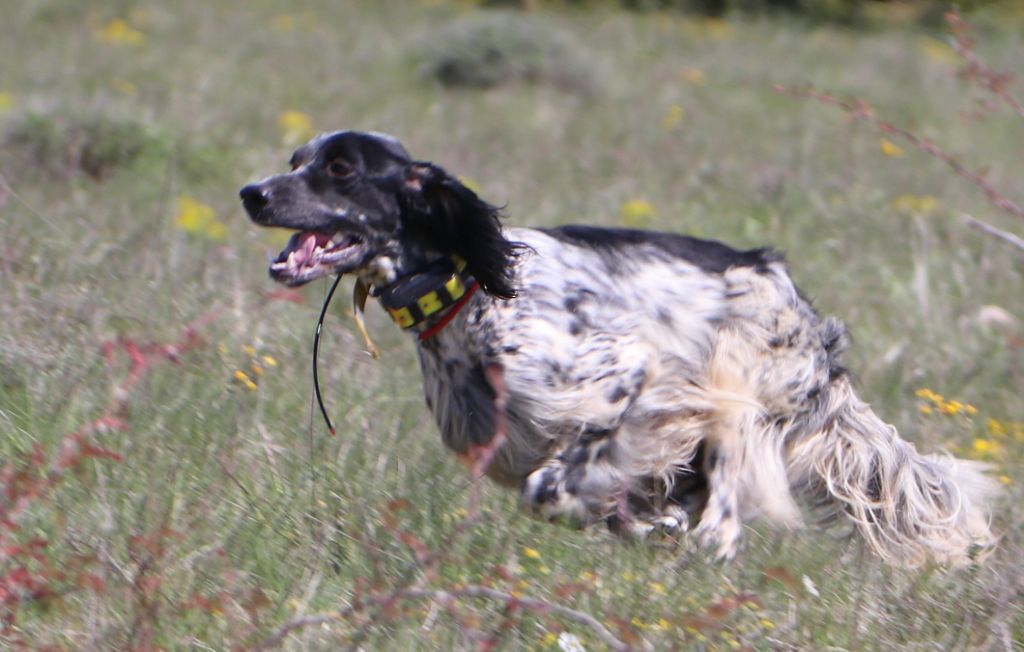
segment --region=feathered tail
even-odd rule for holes
[[[980,558],[994,547],[997,538],[991,533],[986,505],[997,492],[997,485],[985,474],[986,464],[943,456],[918,454],[913,444],[900,439],[894,427],[882,421],[853,391],[848,379],[841,377],[831,384],[824,414],[828,415],[820,431],[795,439],[787,454],[787,466],[793,486],[809,490],[812,499],[826,499],[848,516],[869,546],[886,561],[914,567],[930,561],[960,565]]]

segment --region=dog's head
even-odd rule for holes
[[[402,145],[392,137],[377,133],[346,131],[320,135],[296,150],[290,161],[292,171],[245,186],[240,193],[246,211],[255,223],[298,231],[270,267],[271,278],[294,287],[333,273],[353,273],[372,285],[382,286],[420,269],[440,257],[458,255],[466,261],[468,270],[486,292],[505,299],[515,295],[512,265],[520,246],[503,237],[498,217],[500,212],[455,178],[433,163],[413,160]]]

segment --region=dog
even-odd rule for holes
[[[398,139],[376,132],[343,131],[318,136],[295,151],[289,171],[243,187],[239,196],[254,223],[297,231],[269,269],[272,279],[293,287],[335,273],[355,276],[358,296],[376,296],[395,321],[415,337],[426,400],[447,446],[499,484],[519,490],[526,509],[539,516],[583,526],[602,522],[623,535],[645,537],[654,531],[687,532],[721,559],[735,556],[745,523],[758,517],[789,528],[803,525],[806,514],[847,521],[882,559],[900,565],[968,563],[995,547],[986,506],[996,491],[982,464],[936,455],[921,455],[857,396],[840,357],[849,340],[840,320],[820,317],[792,280],[782,256],[771,249],[738,250],[718,242],[669,233],[575,225],[537,229],[502,227],[499,210],[436,164],[412,158]]]

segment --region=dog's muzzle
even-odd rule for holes
[[[253,221],[262,224],[266,222],[262,218],[263,212],[269,201],[269,194],[263,187],[258,184],[250,184],[241,189],[239,195],[243,203],[243,206]]]

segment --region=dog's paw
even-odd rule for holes
[[[551,465],[540,468],[530,474],[525,480],[522,492],[521,501],[525,509],[531,512],[539,512],[544,506],[558,502],[559,484],[564,481],[565,467]]]
[[[689,529],[689,520],[686,512],[679,507],[672,506],[665,509],[663,514],[652,520],[656,530],[669,534],[677,534],[686,533]]]
[[[724,519],[714,526],[705,524],[703,520],[695,531],[698,540],[704,547],[715,550],[715,558],[720,561],[732,560],[736,555],[741,541],[742,527],[737,519]]]
[[[635,540],[643,540],[659,536],[676,537],[686,533],[689,528],[688,516],[682,509],[675,507],[669,507],[662,513],[656,516],[632,516],[624,518],[618,515],[606,518],[609,529],[623,538]]]
[[[521,500],[524,509],[534,515],[550,521],[559,521],[579,528],[587,523],[589,511],[584,502],[566,487],[566,468],[562,465],[548,465],[531,473],[524,483]]]

